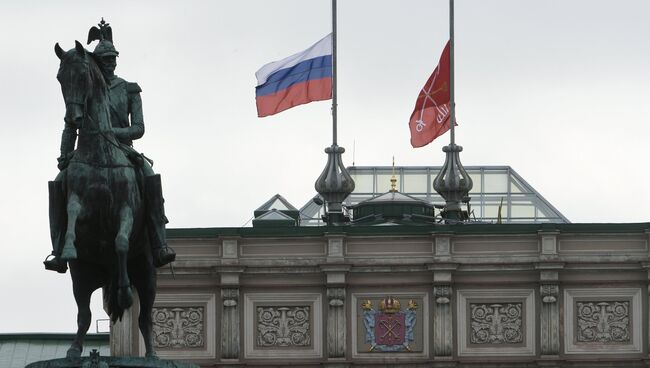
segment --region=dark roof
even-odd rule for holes
[[[260,228],[249,227],[231,228],[197,228],[167,229],[168,238],[204,238],[227,237],[267,237],[272,236],[289,237],[322,236],[326,234],[369,235],[417,235],[441,233],[464,235],[521,234],[532,234],[542,231],[557,231],[563,233],[578,233],[605,234],[628,233],[650,233],[650,222],[638,223],[564,223],[520,224],[459,224],[451,225],[439,224],[424,226],[388,226],[384,227],[370,226],[328,226],[306,227]]]
[[[37,361],[54,359],[59,358],[65,358],[67,351],[76,334],[68,333],[17,333],[15,334],[0,334],[0,368],[22,368],[29,364]],[[110,356],[109,334],[88,334],[85,341],[84,350],[84,354],[95,349],[99,351],[102,356]]]

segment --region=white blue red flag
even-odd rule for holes
[[[266,64],[256,72],[257,83],[256,92],[256,100],[258,116],[262,117],[272,115],[296,106],[314,101],[332,99],[332,34],[328,35],[307,49],[281,60]]]

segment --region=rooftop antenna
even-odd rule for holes
[[[352,166],[355,166],[355,162],[356,148],[356,140],[353,140],[353,159]]]
[[[454,127],[456,123],[455,108],[455,87],[454,64],[454,49],[455,45],[454,34],[454,0],[450,0],[449,5],[450,29],[450,115],[449,123],[450,125],[450,144],[442,149],[446,156],[444,164],[434,181],[433,186],[436,191],[445,199],[445,206],[442,215],[446,223],[454,223],[465,220],[468,215],[464,215],[461,206],[461,202],[469,202],[470,198],[468,195],[473,185],[472,179],[469,176],[460,162],[459,154],[462,150],[461,146],[455,144],[455,131]]]

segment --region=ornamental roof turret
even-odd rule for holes
[[[397,191],[395,174],[391,179],[391,188],[388,192],[361,202],[355,205],[350,207],[353,211],[354,219],[353,224],[375,225],[424,224],[430,224],[435,222],[435,214],[434,205],[426,201]]]

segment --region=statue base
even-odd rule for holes
[[[68,358],[64,358],[40,361],[29,364],[24,368],[115,368],[200,368],[197,364],[181,361],[159,359],[155,359],[139,357],[98,357]]]

